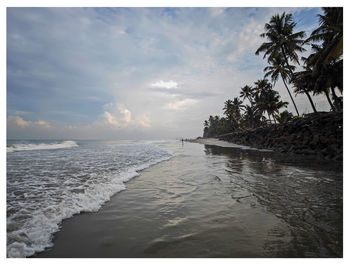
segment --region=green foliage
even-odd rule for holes
[[[342,98],[337,96],[335,91],[336,87],[342,94],[343,88],[343,8],[334,7],[332,8],[323,8],[324,15],[319,14],[319,27],[312,32],[310,36],[305,42],[311,45],[313,53],[306,58],[303,58],[307,72],[307,80],[305,76],[305,72],[300,72],[299,76],[304,77],[304,85],[315,94],[325,94],[332,110],[342,111]],[[297,88],[300,88],[300,80],[297,84]],[[329,95],[331,92],[333,101],[331,100]]]
[[[280,123],[286,123],[292,120],[293,120],[293,114],[289,112],[287,111],[289,110],[284,110],[284,111],[280,113],[280,114],[276,116],[277,121]]]
[[[232,100],[228,99],[224,104],[223,108],[225,117],[214,116],[210,116],[209,119],[204,121],[204,129],[203,136],[204,138],[213,137],[243,129],[251,128],[255,128],[266,124],[266,118],[263,113],[266,113],[274,118],[279,113],[279,109],[286,106],[286,102],[281,101],[278,92],[272,89],[272,84],[266,79],[256,81],[254,88],[247,85],[242,88],[241,97],[247,96],[247,87],[250,87],[248,95],[249,96],[251,105],[243,105],[243,103],[237,96]]]

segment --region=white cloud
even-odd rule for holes
[[[22,117],[18,116],[9,116],[7,119],[8,124],[14,124],[19,127],[23,128],[28,126],[32,123],[29,121],[25,121]]]
[[[106,111],[105,111],[103,115],[106,120],[108,123],[109,124],[114,127],[117,128],[119,127],[119,123],[114,116],[110,113]]]
[[[29,123],[31,122],[23,120],[21,117],[16,117],[16,121],[18,126],[23,127],[25,127],[31,124]]]
[[[144,115],[142,116],[136,121],[138,125],[139,125],[144,128],[149,128],[150,126],[150,120],[147,115]]]
[[[175,110],[184,110],[188,108],[191,105],[195,104],[197,101],[198,100],[187,98],[186,99],[179,101],[167,104],[166,107],[166,109]]]
[[[264,24],[260,22],[252,21],[248,24],[248,25],[244,27],[240,33],[238,34],[236,42],[238,43],[237,47],[234,50],[234,51],[227,56],[227,60],[231,62],[232,63],[237,62],[240,58],[244,58],[244,55],[249,52],[250,55],[255,53],[256,50],[260,45],[263,41],[263,40],[260,36],[261,32],[262,34],[264,30],[263,28]]]
[[[49,128],[50,128],[50,126],[49,122],[43,120],[33,121],[34,122],[24,120],[21,116],[8,116],[7,118],[7,122],[8,126],[14,126],[18,128],[26,128],[26,129],[30,127]]]
[[[143,114],[139,116],[134,119],[132,117],[131,111],[125,107],[116,105],[116,104],[111,103],[107,105],[110,109],[110,111],[105,111],[102,117],[105,123],[116,129],[130,129],[142,127],[140,128],[146,128],[150,127],[150,121],[149,117],[145,114]],[[97,122],[95,125],[98,124]]]
[[[38,121],[34,123],[40,126],[42,126],[48,128],[50,127],[50,124],[46,121],[42,120],[38,120]]]
[[[131,112],[127,109],[120,108],[119,112],[120,110],[120,112],[123,116],[122,120],[127,124],[129,124],[131,121]]]
[[[219,16],[220,15],[224,12],[226,8],[218,7],[213,7],[215,8],[210,8],[211,14],[213,17]]]
[[[169,89],[173,89],[178,88],[178,83],[174,81],[170,80],[171,81],[165,81],[161,80],[150,84],[151,87],[164,88]]]

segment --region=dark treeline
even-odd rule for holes
[[[319,26],[306,38],[305,31],[294,32],[296,24],[293,19],[291,14],[285,14],[272,16],[269,22],[264,25],[265,32],[259,35],[266,40],[256,51],[256,55],[263,54],[263,58],[267,60],[268,66],[264,68],[264,78],[256,81],[253,85],[246,85],[242,87],[239,96],[227,100],[224,104],[223,111],[224,117],[210,116],[208,120],[204,120],[204,130],[203,137],[212,137],[241,130],[252,129],[262,126],[266,126],[272,123],[284,123],[296,118],[301,118],[298,108],[293,99],[293,95],[303,94],[307,97],[313,112],[318,113],[311,95],[324,95],[327,99],[331,111],[341,112],[343,108],[343,8],[335,7],[322,8],[324,14],[319,14]],[[272,89],[280,78],[289,94],[290,100],[297,115],[296,116],[284,109],[290,103],[281,101],[278,91]],[[304,52],[307,45],[311,46],[311,54],[307,57],[299,57],[298,53]],[[300,65],[301,71],[296,71],[296,65]],[[242,101],[249,102],[244,105]],[[294,91],[289,90],[293,87]]]

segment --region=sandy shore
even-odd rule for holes
[[[338,256],[342,255],[341,246],[341,200],[336,194],[341,195],[341,173],[317,168],[311,168],[304,164],[296,163],[291,165],[285,160],[279,160],[272,156],[271,152],[244,151],[229,147],[219,147],[215,144],[229,146],[224,142],[211,139],[207,139],[197,144],[186,142],[160,146],[174,153],[176,157],[142,171],[140,176],[127,183],[127,189],[115,195],[97,213],[84,213],[64,221],[61,230],[55,234],[53,247],[34,257],[273,257]],[[313,206],[320,208],[312,211],[313,215],[305,214],[303,210]],[[328,213],[325,217],[321,215],[326,209]],[[318,222],[311,221],[317,216]]]
[[[234,143],[217,139],[215,138],[201,138],[197,139],[192,139],[187,141],[194,143],[198,143],[207,145],[218,146],[222,147],[239,149],[246,150],[251,150],[268,152],[272,152],[272,150],[264,149],[259,149],[243,145],[234,144]]]

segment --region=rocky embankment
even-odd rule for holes
[[[245,145],[257,148],[272,149],[279,152],[286,153],[284,152],[306,155],[315,155],[326,159],[339,161],[343,161],[343,113],[326,112],[322,113],[310,114],[303,118],[297,119],[285,124],[272,125],[268,127],[260,128],[227,134],[216,138],[238,144]]]

